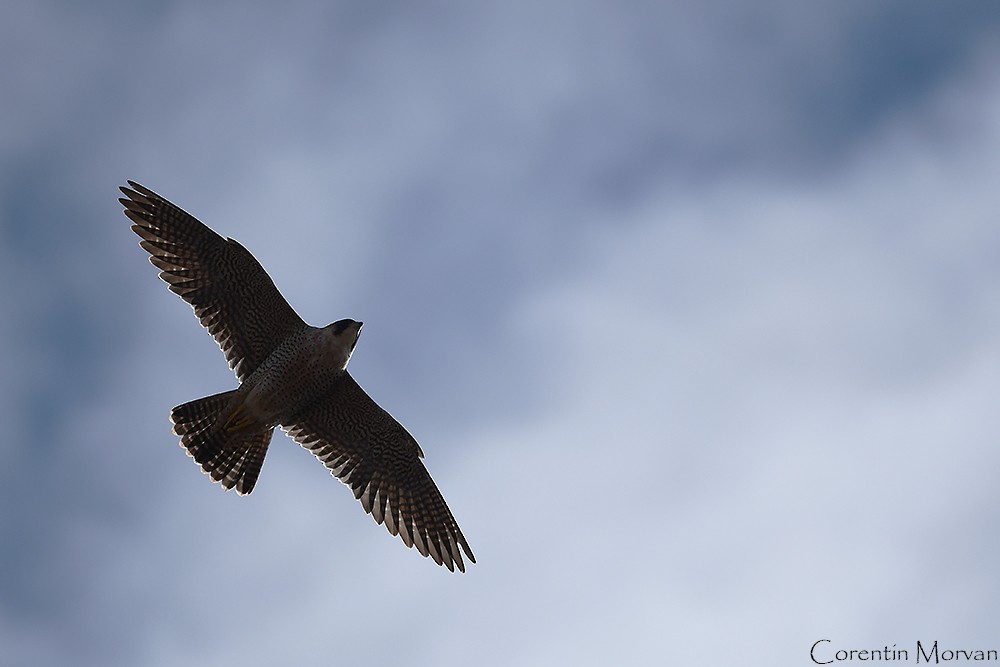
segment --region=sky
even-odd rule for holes
[[[515,2],[8,3],[0,12],[0,341],[6,351],[0,385],[0,662],[6,665],[210,664],[808,665],[816,641],[823,661],[839,650],[926,646],[937,640],[942,649],[1000,649],[1000,495],[995,480],[1000,458],[1000,8],[990,2]],[[184,456],[166,418],[174,405],[237,386],[222,355],[183,302],[158,280],[116,200],[127,178],[143,183],[251,250],[305,320],[319,326],[349,316],[366,324],[349,368],[362,387],[411,431],[478,559],[464,575],[450,573],[390,536],[309,453],[277,433],[252,496],[225,493]]]

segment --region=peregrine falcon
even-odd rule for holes
[[[213,481],[244,496],[253,490],[275,427],[280,425],[294,440],[314,454],[338,478],[351,489],[367,513],[405,543],[452,571],[465,571],[461,550],[472,563],[476,559],[445,501],[420,459],[424,454],[415,439],[359,386],[346,369],[363,324],[346,318],[319,329],[306,324],[282,296],[258,261],[236,240],[219,235],[189,214],[140,184],[131,181],[120,190],[128,197],[119,199],[150,260],[170,289],[190,304],[203,326],[214,336],[241,384],[236,389],[189,402],[173,408],[170,417],[181,444]]]

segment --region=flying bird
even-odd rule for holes
[[[190,304],[201,323],[215,338],[240,383],[239,388],[179,405],[170,414],[174,432],[189,455],[213,481],[242,495],[252,493],[276,425],[313,454],[338,478],[351,489],[366,511],[406,544],[451,570],[466,571],[461,552],[473,563],[476,559],[443,497],[422,462],[423,453],[416,440],[357,384],[346,368],[358,340],[363,323],[345,318],[318,329],[305,323],[282,296],[259,262],[236,239],[224,238],[180,208],[139,184],[129,180],[120,202],[150,260],[170,289]]]

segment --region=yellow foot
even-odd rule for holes
[[[224,431],[231,433],[240,430],[256,422],[253,417],[245,414],[245,406],[241,404],[235,409],[224,424]]]

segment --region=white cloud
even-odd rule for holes
[[[20,501],[46,531],[18,556],[25,576],[5,580],[0,632],[11,654],[51,663],[397,662],[401,654],[480,664],[603,664],[664,658],[694,663],[792,664],[822,635],[877,644],[921,632],[990,638],[997,609],[980,591],[995,588],[992,524],[998,305],[993,189],[998,140],[995,54],[984,50],[976,67],[825,161],[808,164],[796,152],[806,126],[796,85],[818,70],[836,79],[842,32],[862,15],[775,15],[788,26],[727,20],[700,6],[640,16],[589,6],[578,24],[551,24],[507,4],[486,17],[447,12],[427,24],[366,18],[358,32],[326,15],[270,14],[267,22],[214,10],[168,9],[125,37],[131,53],[112,104],[84,106],[79,126],[51,109],[71,109],[105,73],[70,88],[42,85],[47,113],[18,115],[35,138],[67,124],[93,152],[53,153],[61,199],[81,203],[80,220],[60,221],[58,281],[31,294],[5,292],[17,306],[68,289],[101,315],[120,317],[123,332],[94,386],[71,383],[40,459],[51,480]],[[234,384],[217,350],[133,247],[107,188],[133,175],[251,248],[310,322],[364,309],[384,325],[368,331],[354,363],[366,386],[423,440],[428,464],[481,560],[464,576],[451,575],[400,546],[306,453],[278,435],[254,496],[223,495],[177,448],[164,417],[172,404]],[[768,170],[703,168],[734,147]],[[36,446],[15,414],[4,462]],[[102,50],[47,71],[97,70],[118,56]],[[46,368],[45,349],[27,346],[17,373]],[[639,184],[618,198],[601,189],[615,179]],[[947,536],[979,534],[961,555]],[[5,266],[32,267],[2,248]],[[20,152],[33,144],[0,134]]]
[[[512,427],[485,440],[488,453],[479,467],[511,496],[481,494],[504,509],[497,539],[503,563],[519,562],[542,618],[559,618],[551,632],[531,639],[535,651],[581,664],[662,658],[697,660],[710,647],[714,659],[773,665],[776,654],[796,661],[814,639],[830,635],[861,643],[910,638],[919,631],[962,637],[969,619],[949,615],[978,586],[995,587],[991,546],[954,569],[949,526],[961,526],[962,535],[986,534],[993,523],[997,379],[1000,272],[989,259],[1000,241],[992,216],[998,97],[992,89],[947,90],[918,115],[887,126],[837,172],[813,182],[744,180],[712,185],[680,201],[655,201],[616,231],[598,233],[576,276],[528,301],[516,315],[538,338],[537,355],[552,392],[547,420]],[[927,125],[954,94],[975,100],[944,138],[926,136]],[[942,604],[930,618],[910,607],[914,590]]]

